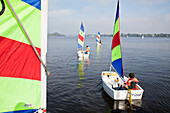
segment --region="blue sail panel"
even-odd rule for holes
[[[33,113],[39,110],[37,109],[33,109],[35,110],[24,110],[16,111],[4,112],[2,113]]]
[[[122,62],[122,58],[121,58],[119,59],[118,59],[112,62],[112,65],[120,76],[123,77],[123,73]]]
[[[80,28],[84,33],[84,27],[82,23]]]
[[[35,7],[40,10],[41,10],[41,0],[21,0],[29,4],[34,7]]]
[[[82,48],[82,47],[78,42],[78,49]]]

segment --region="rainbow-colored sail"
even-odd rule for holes
[[[36,50],[41,57],[42,61],[44,62],[46,61],[47,45],[47,11],[48,13],[47,6],[47,0],[1,0],[0,3],[0,113],[14,113],[12,112],[18,113],[22,113],[26,112],[28,113],[37,111],[40,108],[46,109],[46,74],[41,62],[35,53],[27,36],[27,34],[34,45]]]
[[[96,38],[96,42],[99,42],[100,40],[100,33],[99,31]]]
[[[119,14],[119,0],[118,0],[117,7],[117,9],[115,21],[114,30],[112,42],[112,49],[111,47],[112,53],[112,65],[115,69],[119,75],[123,77],[123,68],[122,55],[121,50],[120,31],[120,27],[119,23],[120,25]]]
[[[85,35],[83,23],[81,23],[79,34],[78,39],[78,49],[79,49],[83,48],[84,44],[84,35]]]

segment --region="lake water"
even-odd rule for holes
[[[170,112],[170,38],[148,38],[142,39],[137,37],[135,38],[122,38],[122,52],[124,71],[125,76],[132,72],[135,73],[136,77],[139,81],[139,85],[144,89],[144,94],[142,99],[133,103],[137,103],[135,104],[132,111],[128,111],[126,102],[122,101],[113,101],[104,91],[102,87],[101,80],[101,72],[109,70],[110,60],[111,37],[101,37],[103,45],[100,47],[96,47],[95,37],[87,37],[85,40],[85,46],[87,45],[91,47],[91,52],[89,60],[85,60],[79,61],[77,58],[77,37],[48,37],[47,67],[50,71],[52,76],[48,77],[47,93],[48,99],[47,103],[48,109],[48,113],[111,113],[115,112],[120,113],[125,113],[129,112],[138,113],[166,113]]]

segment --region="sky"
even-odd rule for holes
[[[101,34],[113,34],[113,29],[115,18],[117,2],[117,0],[48,0],[48,33],[49,33],[57,32],[65,35],[78,35],[80,27],[81,22],[83,22],[85,29],[85,33],[88,34],[97,34],[97,32],[101,32]],[[120,32],[123,33],[137,33],[141,34],[146,33],[170,33],[170,0],[120,0]]]

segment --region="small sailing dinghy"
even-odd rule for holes
[[[0,113],[33,113],[35,112],[42,113],[46,112],[47,104],[46,90],[47,86],[46,87],[47,81],[47,73],[49,76],[49,72],[47,71],[45,61],[46,63],[47,45],[47,21],[48,5],[47,0],[1,0],[0,3],[0,63]]]
[[[82,58],[87,59],[89,58],[90,52],[87,53],[87,55],[85,51],[83,51],[84,43],[84,41],[85,37],[84,39],[85,35],[85,30],[82,22],[81,24],[78,38],[78,50],[77,48],[78,51],[77,52],[78,58]],[[90,50],[90,47],[89,48]]]
[[[103,71],[101,75],[104,91],[112,98],[115,100],[127,100],[131,98],[132,100],[135,99],[141,99],[144,91],[137,83],[137,87],[133,90],[119,90],[115,89],[121,84],[123,84],[129,79],[123,75],[123,65],[121,51],[120,35],[119,20],[119,0],[118,0],[117,9],[116,17],[115,22],[113,37],[112,41],[111,54],[112,52],[111,58],[112,62],[111,64],[110,71]],[[115,68],[114,69],[114,71],[111,71],[111,67]],[[131,96],[130,94],[131,92]]]
[[[142,39],[144,39],[144,35],[142,35]]]
[[[100,36],[100,32],[99,31],[96,38],[96,42],[97,46],[100,46],[101,44]]]

